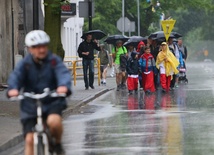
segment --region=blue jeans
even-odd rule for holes
[[[83,58],[82,62],[83,66],[83,70],[84,78],[85,86],[87,89],[90,85],[92,87],[94,83],[94,60],[90,60],[86,59]],[[89,82],[88,79],[88,68],[89,70]]]

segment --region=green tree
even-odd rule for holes
[[[141,24],[140,22],[141,30],[141,35],[145,36],[150,34],[152,30],[158,29],[159,25],[159,21],[160,15],[163,11],[167,17],[171,17],[177,20],[176,26],[176,30],[184,32],[185,34],[192,30],[192,28],[198,28],[198,26],[203,27],[205,25],[210,28],[214,25],[208,23],[214,20],[209,14],[213,14],[214,10],[214,0],[175,0],[171,1],[167,0],[159,0],[161,6],[157,8],[157,0],[153,0],[152,3],[147,3],[146,0],[140,0],[140,6]],[[113,34],[120,33],[116,27],[116,22],[121,16],[121,6],[122,8],[121,0],[113,0],[109,1],[103,0],[95,0],[95,16],[93,19],[93,29],[100,29],[104,31],[108,34]],[[136,25],[136,32],[137,30],[137,7],[136,0],[126,0],[125,9],[125,14],[131,21],[135,21]],[[204,28],[202,28],[202,32],[208,32],[208,30],[205,26]],[[84,30],[87,30],[87,21],[86,19]],[[134,32],[133,35],[137,35]],[[150,26],[153,25],[153,28]],[[198,23],[195,22],[198,21]]]
[[[51,51],[56,54],[63,58],[64,58],[64,50],[62,46],[61,39],[61,9],[62,1],[60,0],[44,0],[45,10],[45,31],[49,34],[51,39],[50,48]]]
[[[117,21],[121,16],[121,4],[122,6],[121,0],[107,0],[109,1],[103,0],[94,0],[95,2],[95,16],[93,19],[93,29],[100,29],[107,33],[108,34],[114,34],[119,33],[119,32],[116,27],[116,23]],[[84,31],[87,31],[88,29],[88,22],[86,19],[84,27]]]

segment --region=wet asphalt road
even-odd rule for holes
[[[188,73],[189,85],[181,84],[179,88],[167,94],[163,94],[160,90],[156,93],[151,95],[146,95],[142,92],[131,96],[127,94],[127,90],[118,92],[112,91],[98,98],[86,106],[81,108],[79,114],[72,115],[64,121],[65,130],[63,140],[67,155],[212,155],[214,151],[214,74],[214,63],[190,63],[188,69]],[[22,144],[6,152],[7,154],[16,155],[21,154],[22,150],[21,148]]]

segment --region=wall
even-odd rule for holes
[[[18,5],[18,0],[1,0],[0,3],[0,47],[0,83],[5,82],[6,82],[10,72],[11,72],[12,68],[12,8],[11,10],[12,3],[13,1],[14,15],[14,36],[15,44],[14,42],[15,49],[14,53],[17,53],[18,49],[17,50],[18,45],[17,45],[18,31],[18,9],[19,3]]]
[[[62,41],[63,47],[65,51],[65,55],[66,57],[73,56],[77,56],[77,49],[82,40],[81,38],[82,34],[82,30],[84,23],[84,18],[80,18],[79,15],[79,1],[83,1],[81,0],[70,0],[71,3],[76,3],[77,8],[76,9],[76,15],[71,17],[67,19],[63,19],[62,17],[62,24],[61,29]]]

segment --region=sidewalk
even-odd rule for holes
[[[23,140],[22,134],[22,130],[19,119],[19,106],[18,102],[12,102],[7,99],[5,95],[7,91],[3,91],[1,92],[0,93],[0,152],[9,148],[19,143]],[[107,86],[98,86],[96,78],[94,84],[95,88],[94,90],[90,89],[85,91],[84,82],[82,79],[77,80],[77,85],[73,87],[73,94],[68,100],[68,107],[64,113],[64,117],[68,116],[70,114],[75,110],[99,96],[108,91],[114,89],[115,85],[115,77],[113,78],[108,78],[107,81]]]

